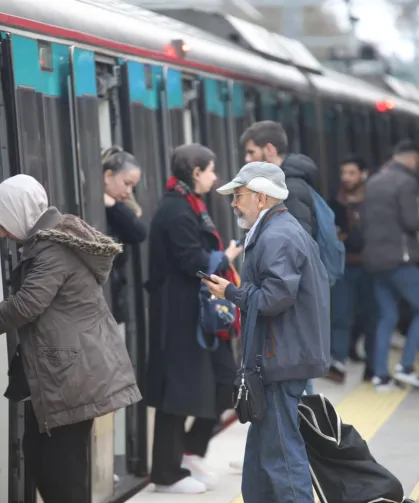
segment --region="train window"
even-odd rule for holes
[[[52,48],[50,43],[43,41],[38,41],[38,45],[39,59],[41,71],[48,72],[53,72],[53,61]]]

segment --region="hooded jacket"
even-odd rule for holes
[[[312,190],[316,188],[318,176],[318,169],[313,160],[306,156],[301,154],[290,154],[284,158],[281,168],[285,174],[287,187],[289,191],[289,195],[285,203],[288,210],[306,231],[315,239],[317,231],[317,226]]]
[[[40,432],[48,432],[53,428],[98,417],[135,403],[141,399],[133,369],[123,340],[103,294],[102,287],[108,278],[114,258],[123,248],[73,215],[62,215],[56,208],[50,207],[38,220],[24,243],[20,262],[12,274],[12,285],[13,295],[0,304],[0,334],[17,328],[20,341],[23,366],[29,387],[32,404],[39,424]]]

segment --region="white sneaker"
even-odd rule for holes
[[[389,378],[380,378],[376,376],[372,379],[371,383],[375,386],[375,390],[378,392],[386,392],[399,391],[402,389],[401,385],[396,382],[392,379],[388,377]]]
[[[419,387],[419,377],[414,371],[408,372],[405,371],[401,364],[398,364],[395,369],[395,375],[394,377],[396,381],[400,382],[417,387]]]
[[[191,472],[192,477],[205,485],[207,489],[211,490],[215,488],[218,484],[219,480],[216,474],[214,473],[206,466],[204,458],[202,458],[196,455],[188,455],[184,454],[183,459],[181,467],[187,469]]]
[[[190,476],[183,479],[172,485],[168,486],[156,485],[155,488],[155,492],[161,493],[174,494],[198,494],[205,493],[207,489],[205,485],[201,482]]]
[[[243,459],[241,460],[236,460],[230,461],[229,466],[235,471],[239,473],[242,473],[243,471]]]

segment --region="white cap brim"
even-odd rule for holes
[[[228,183],[217,189],[218,190],[216,191],[222,195],[228,195],[233,193],[235,189],[245,185],[244,184],[244,183],[232,181]]]

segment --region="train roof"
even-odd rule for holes
[[[267,59],[230,41],[178,20],[117,0],[68,0],[61,2],[54,0],[0,0],[0,25],[4,30],[9,27],[34,33],[42,34],[43,38],[59,38],[71,43],[76,42],[93,47],[99,47],[101,52],[143,58],[191,68],[200,71],[251,82],[273,86],[279,89],[290,90],[304,94],[310,92],[311,87],[305,74],[293,65]],[[363,81],[357,80],[357,90],[347,80],[347,76],[326,71],[322,68],[319,74],[311,73],[312,83],[322,94],[333,96],[335,99],[372,104],[389,97],[389,93],[382,89],[367,86]],[[174,40],[182,39],[190,47],[186,59],[168,54],[167,47]],[[400,110],[419,115],[419,107],[412,107],[409,103],[399,100]],[[287,50],[291,51],[292,43]],[[292,54],[291,59],[297,57]]]
[[[0,0],[0,25],[7,26],[22,27],[30,31],[96,46],[106,50],[155,60],[156,59],[174,64],[193,67],[199,70],[235,78],[273,85],[302,92],[308,91],[309,86],[307,80],[301,72],[293,66],[266,61],[261,57],[199,29],[144,9],[116,0],[66,0],[62,2],[55,0]],[[183,39],[190,48],[186,59],[178,58],[167,54],[167,48],[172,40]]]

